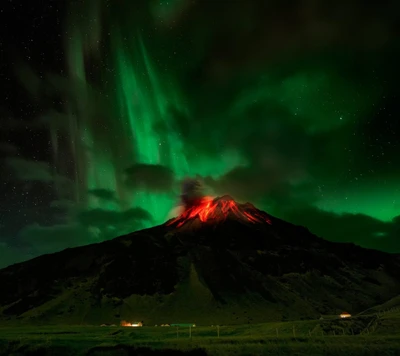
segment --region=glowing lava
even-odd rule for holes
[[[225,196],[220,198],[206,197],[202,198],[198,203],[190,207],[186,210],[178,217],[168,222],[168,225],[172,225],[176,224],[176,227],[180,227],[190,220],[198,218],[202,222],[226,220],[229,217],[253,223],[266,223],[271,224],[271,221],[265,212],[260,211],[250,204],[238,204],[230,196]]]

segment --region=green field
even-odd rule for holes
[[[203,355],[373,355],[398,355],[400,351],[400,314],[396,311],[379,314],[372,314],[355,317],[345,320],[327,316],[322,320],[316,320],[228,326],[199,326],[192,328],[161,327],[147,326],[138,328],[122,327],[78,326],[51,326],[43,327],[21,326],[4,326],[0,328],[0,355],[58,355],[162,355],[168,354]]]

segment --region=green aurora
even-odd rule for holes
[[[67,74],[47,74],[44,85],[62,105],[55,107],[41,119],[50,133],[55,182],[59,204],[67,207],[72,220],[80,226],[72,245],[108,239],[131,231],[165,222],[179,201],[180,181],[186,177],[201,177],[212,195],[230,194],[239,201],[249,201],[271,214],[295,223],[306,225],[312,231],[329,239],[351,241],[367,246],[380,247],[349,235],[335,238],[326,225],[364,213],[374,226],[370,234],[392,234],[391,220],[399,215],[400,191],[392,168],[396,161],[395,155],[386,143],[376,142],[374,118],[395,85],[398,68],[391,33],[391,22],[384,20],[376,13],[360,14],[358,8],[349,6],[349,17],[323,19],[317,10],[306,22],[297,8],[284,9],[276,2],[249,1],[248,5],[233,4],[229,7],[184,1],[120,1],[118,5],[103,1],[71,2],[66,22],[65,53]],[[294,15],[293,24],[282,27],[280,21]],[[34,229],[22,235],[43,235],[43,230]],[[32,88],[29,78],[24,76],[25,85]],[[347,233],[333,229],[335,233],[342,235]],[[341,13],[343,7],[331,11]],[[377,32],[369,33],[372,25]]]
[[[147,176],[135,177],[127,184],[125,172],[130,165],[140,164],[166,167],[172,171],[176,181],[188,176],[202,176],[215,194],[228,193],[240,200],[249,199],[279,215],[267,195],[283,184],[301,188],[311,175],[322,177],[330,172],[318,165],[311,153],[317,141],[327,132],[337,132],[339,143],[332,139],[322,149],[328,158],[335,156],[331,169],[345,170],[351,165],[336,161],[343,159],[334,151],[355,145],[352,135],[356,125],[372,111],[384,89],[378,85],[379,75],[362,78],[363,72],[351,74],[347,54],[336,53],[333,60],[323,52],[317,50],[306,56],[300,56],[294,61],[283,57],[281,63],[259,66],[257,72],[247,69],[231,74],[225,83],[211,82],[200,83],[198,88],[190,88],[184,79],[204,49],[202,39],[186,48],[181,43],[178,54],[177,40],[163,30],[153,30],[150,25],[162,27],[164,22],[180,13],[186,5],[184,1],[152,3],[151,7],[137,9],[148,22],[141,21],[134,13],[135,6],[125,5],[102,15],[102,2],[94,3],[74,12],[85,12],[89,21],[78,23],[76,16],[70,19],[71,36],[67,42],[69,76],[73,90],[68,110],[70,123],[68,129],[76,164],[75,195],[81,201],[86,201],[89,208],[124,209],[141,207],[153,216],[146,226],[162,223],[177,200],[179,185],[156,191],[142,185]],[[336,212],[365,213],[386,221],[397,215],[397,211],[377,206],[388,202],[383,198],[376,200],[373,207],[338,194],[338,200],[316,201],[317,206]],[[103,190],[116,193],[116,199],[106,202],[85,192]],[[247,170],[242,177],[234,177],[224,185],[224,175],[239,169]],[[372,53],[369,60],[363,61],[368,69],[375,67],[377,55]],[[262,186],[258,192],[247,192],[248,185]],[[318,195],[321,184],[316,183],[310,195]],[[260,183],[256,177],[264,174],[270,176]],[[164,49],[156,48],[164,40]],[[88,69],[88,61],[96,70]],[[358,194],[367,200],[368,194]],[[189,40],[177,37],[182,43]]]
[[[128,166],[136,163],[167,167],[172,170],[177,180],[196,175],[219,177],[240,163],[239,154],[222,152],[225,158],[200,157],[186,152],[180,133],[175,131],[171,117],[173,111],[190,115],[190,111],[178,87],[170,75],[162,74],[153,63],[139,32],[134,33],[128,41],[122,42],[121,30],[115,27],[114,33],[110,33],[111,63],[113,74],[106,79],[107,87],[100,89],[103,93],[96,98],[101,101],[105,98],[105,105],[88,112],[87,108],[96,105],[88,93],[93,91],[84,69],[85,52],[84,41],[74,39],[69,48],[70,56],[70,78],[76,78],[79,96],[74,98],[77,107],[68,108],[70,112],[76,112],[68,118],[74,123],[69,125],[69,136],[73,144],[72,151],[75,156],[76,168],[76,181],[85,183],[76,187],[75,197],[85,200],[85,192],[99,190],[116,192],[117,199],[107,203],[107,209],[125,209],[138,206],[150,212],[153,218],[150,224],[158,224],[164,222],[175,203],[179,193],[177,189],[155,192],[142,189],[141,181],[134,181],[129,185],[122,176]],[[87,202],[89,208],[105,208],[104,202],[92,197]],[[102,115],[102,110],[106,111],[100,128],[98,117]],[[88,149],[91,153],[82,159]]]

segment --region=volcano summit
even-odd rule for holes
[[[219,198],[205,197],[200,199],[193,205],[188,208],[179,216],[171,221],[167,222],[167,225],[178,228],[188,223],[192,223],[195,221],[199,221],[202,223],[208,223],[213,224],[220,223],[226,220],[233,220],[240,221],[244,223],[262,223],[266,222],[271,225],[271,220],[267,214],[257,209],[251,203],[243,204],[238,204],[229,196],[224,196]]]
[[[152,228],[136,232],[97,244],[74,248],[43,256],[0,270],[0,317],[2,321],[21,322],[79,324],[117,323],[121,320],[143,320],[147,325],[181,322],[204,324],[254,323],[268,321],[307,318],[317,318],[322,314],[337,314],[344,310],[355,313],[384,302],[400,294],[400,261],[397,255],[362,248],[355,245],[329,242],[312,234],[308,230],[273,217],[249,204],[239,204],[228,196],[217,198],[201,198],[178,217]]]

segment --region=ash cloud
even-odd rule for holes
[[[197,204],[206,196],[211,195],[208,194],[211,187],[206,185],[205,181],[200,177],[187,177],[180,181],[180,191],[179,202],[175,207],[171,209],[167,217],[168,219],[176,217],[182,214],[186,210]]]
[[[203,181],[199,178],[185,178],[181,183],[181,193],[180,198],[182,206],[187,209],[199,202],[203,198],[205,197],[206,193],[206,189]]]

